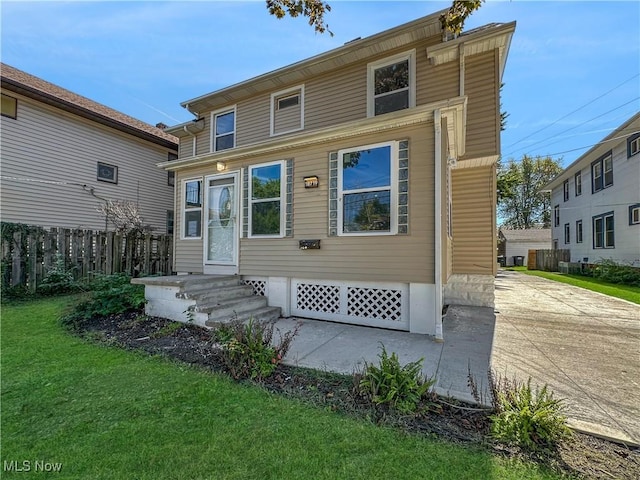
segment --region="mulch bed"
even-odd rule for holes
[[[543,456],[530,454],[517,448],[489,441],[489,413],[472,405],[434,396],[423,404],[420,413],[411,416],[401,415],[387,408],[373,405],[354,392],[354,377],[279,364],[274,374],[269,378],[253,382],[272,392],[297,399],[332,410],[405,430],[412,433],[487,449],[504,456],[516,457],[541,463],[557,471],[581,478],[608,479],[640,479],[640,449],[631,448],[577,432],[572,439],[559,445],[557,451]],[[81,327],[80,335],[98,342],[168,357],[195,366],[226,374],[226,369],[219,353],[219,347],[208,330],[191,324],[180,324],[161,318],[144,316],[138,312],[92,319]]]

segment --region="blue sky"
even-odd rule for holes
[[[12,2],[1,0],[1,61],[147,122],[173,125],[193,118],[179,103],[343,45],[356,37],[365,37],[450,6],[450,2],[329,1],[332,8],[326,19],[335,36],[316,34],[303,18],[278,20],[268,14],[263,1],[247,2]],[[491,22],[518,21],[504,77],[503,108],[509,113],[507,129],[502,136],[504,158],[520,158],[522,154],[560,156],[566,166],[640,109],[640,1],[611,2],[501,1],[489,1],[467,21],[467,30]]]

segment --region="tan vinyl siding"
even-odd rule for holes
[[[236,146],[242,146],[251,144],[266,140],[270,138],[270,104],[271,98],[269,93],[265,93],[237,104],[236,117]]]
[[[456,97],[460,95],[459,85],[460,81],[459,70],[459,61],[453,61],[436,66],[430,65],[423,51],[418,51],[416,62],[417,77],[416,104],[421,105]]]
[[[212,119],[210,114],[202,115],[199,117],[204,119],[204,129],[200,132],[196,134],[196,154],[199,155],[205,154],[211,152],[211,131]],[[193,141],[191,137],[189,137],[190,141]]]
[[[194,143],[193,141],[193,137],[189,136],[181,137],[179,141],[179,158],[191,157],[194,153],[193,148]]]
[[[2,117],[1,132],[2,156],[2,220],[49,227],[105,229],[104,216],[96,211],[103,199],[137,201],[144,220],[159,232],[166,233],[166,212],[173,209],[173,188],[167,184],[167,172],[157,167],[157,163],[167,161],[170,150],[22,96],[14,95],[18,100],[18,120]],[[97,181],[97,162],[118,166],[118,184]],[[91,188],[96,196],[91,195]]]
[[[227,165],[229,171],[259,163],[289,158],[294,158],[294,187],[293,238],[275,239],[242,238],[240,244],[240,274],[340,280],[406,281],[433,283],[434,248],[433,237],[434,222],[433,149],[433,122],[416,127],[371,135],[323,146],[304,148],[281,155],[270,155]],[[410,234],[393,236],[328,237],[328,156],[331,151],[385,141],[409,139],[410,157]],[[202,243],[191,240],[176,240],[177,271],[190,271],[202,262]],[[181,185],[180,179],[216,173],[211,165],[181,172],[175,185]],[[298,242],[303,239],[321,239],[321,250],[303,250],[298,249]],[[320,188],[304,190],[302,177],[317,174],[320,179]],[[178,213],[176,220],[176,230],[181,228],[181,219]]]
[[[482,54],[470,56],[465,59],[465,94],[468,98],[466,146],[465,158],[471,158],[498,154],[499,150],[499,86],[497,58],[497,51],[493,51]]]
[[[496,257],[495,210],[496,185],[495,180],[495,166],[489,167],[454,169],[452,173],[453,195],[453,274],[494,274]]]

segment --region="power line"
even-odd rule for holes
[[[601,98],[602,98],[635,78],[637,78],[640,74],[636,74],[621,83],[612,89],[567,114],[553,122],[532,133],[509,145],[505,148],[509,148],[519,143],[556,124],[562,120],[590,105]]]
[[[623,107],[640,99],[640,97],[637,97],[597,116],[573,126],[556,134],[539,141],[533,143],[525,147],[520,148],[513,150],[508,154],[504,156],[512,155],[514,153],[531,147],[547,141],[565,133],[579,127],[591,122],[608,114]]]

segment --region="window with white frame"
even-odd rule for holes
[[[16,119],[17,117],[17,99],[2,93],[1,96],[1,115],[9,118]]]
[[[591,164],[592,180],[592,194],[613,185],[613,171],[612,156],[611,152],[609,152]]]
[[[202,179],[192,179],[183,181],[183,212],[182,219],[183,217],[182,239],[190,239],[201,238],[202,214],[202,201],[203,197],[202,186]]]
[[[249,237],[284,237],[285,192],[283,187],[286,183],[285,176],[284,161],[279,161],[270,163],[257,165],[249,167]]]
[[[640,152],[640,133],[630,136],[627,141],[627,153],[628,157],[636,155]]]
[[[578,220],[577,222],[576,220],[576,243],[582,243],[583,241],[583,225],[582,220]]]
[[[235,107],[223,110],[212,113],[212,121],[211,150],[215,152],[233,148],[235,147],[235,120],[236,114]]]
[[[593,249],[610,248],[615,248],[615,237],[614,212],[609,212],[604,214],[592,217],[593,223]]]
[[[568,223],[567,222],[564,226],[564,243],[566,244],[570,244],[570,224]]]
[[[339,234],[343,235],[354,234],[397,234],[396,200],[397,194],[398,142],[389,142],[382,144],[378,144],[338,151],[338,200],[340,204],[338,211]]]
[[[574,179],[574,187],[575,195],[576,197],[581,195],[582,193],[582,188],[581,173],[580,171],[575,174]]]
[[[555,205],[557,206],[554,206],[554,226],[556,226],[556,227],[560,225],[560,209],[559,205]]]
[[[567,202],[569,199],[569,180],[565,180],[563,183],[563,196],[564,202]]]
[[[297,131],[304,128],[304,85],[294,87],[275,93],[271,95],[271,106],[270,133],[272,136]]]
[[[416,88],[415,73],[415,50],[368,64],[367,84],[367,113],[369,117],[413,107],[415,106],[415,92]]]
[[[635,204],[630,206],[629,207],[629,225],[640,225],[640,204]]]

